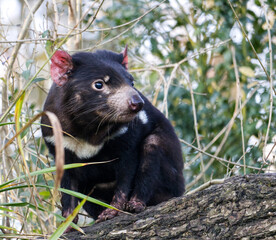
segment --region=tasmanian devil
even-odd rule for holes
[[[107,163],[86,166],[65,171],[61,184],[61,187],[90,195],[95,198],[111,204],[119,209],[132,212],[141,212],[146,206],[155,205],[161,202],[183,194],[185,187],[183,175],[183,162],[180,144],[172,126],[162,113],[158,110],[137,90],[133,86],[134,79],[128,71],[128,63],[127,48],[120,54],[104,50],[100,50],[93,53],[83,52],[77,53],[71,56],[66,52],[60,50],[56,51],[51,60],[51,76],[53,83],[44,106],[44,110],[55,113],[61,123],[64,133],[65,164],[74,163],[111,161]],[[115,210],[107,209],[93,203],[87,202],[84,207],[88,214],[99,221],[113,218],[119,213]],[[55,142],[51,128],[44,125],[50,125],[49,118],[42,116],[42,133],[51,154],[55,155],[54,146]],[[79,199],[67,194],[62,194],[61,202],[63,216],[67,217],[78,204]]]

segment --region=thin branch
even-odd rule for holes
[[[235,75],[236,81],[236,88],[239,104],[240,109],[242,104],[241,99],[241,91],[239,75],[238,70],[236,59],[235,50],[234,46],[231,46],[232,57],[233,61]],[[241,110],[240,117],[241,129],[242,145],[243,155],[244,171],[244,175],[246,174],[246,170],[245,149],[244,133],[243,128],[243,114]]]
[[[104,2],[104,0],[102,0],[99,7],[98,7],[96,12],[93,16],[91,20],[84,29],[80,30],[79,33],[82,33],[86,31],[94,22],[95,21],[100,9],[101,9]]]
[[[236,114],[238,110],[238,94],[236,94],[235,108],[234,111],[233,115],[231,119],[224,129],[226,130],[225,134],[221,142],[217,148],[215,153],[214,156],[218,156],[227,139],[229,135],[233,125],[236,117],[239,114]],[[189,185],[189,187],[191,187],[199,181],[212,164],[214,162],[215,158],[211,158],[209,162],[206,164],[205,168],[202,169],[200,173]],[[218,134],[211,142],[213,142],[214,139],[218,139],[222,134]],[[205,149],[207,150],[209,148],[208,146],[211,146],[210,143],[209,143]],[[194,162],[194,159],[196,160],[196,158],[194,158],[191,162]],[[199,155],[200,157],[200,153],[196,155],[198,156]],[[224,133],[224,131],[220,131],[223,133]]]
[[[13,67],[17,54],[22,44],[23,43],[19,41],[23,39],[26,35],[28,30],[29,25],[30,26],[33,15],[38,9],[41,5],[44,0],[37,0],[35,4],[31,11],[25,20],[20,33],[18,37],[18,41],[13,50],[9,59],[9,67],[6,74],[5,79],[9,80],[11,73],[11,71]]]
[[[240,21],[239,20],[239,19],[236,12],[233,7],[233,6],[230,1],[231,0],[227,0],[235,16],[235,18],[239,25],[245,37],[249,43],[252,49],[255,56],[259,62],[269,81],[272,82],[272,80],[265,68],[260,59],[254,47],[245,31]],[[273,89],[275,96],[276,94],[276,92],[274,88]]]
[[[164,0],[158,4],[154,7],[147,11],[143,14],[137,18],[130,21],[126,23],[116,26],[107,28],[97,29],[88,30],[92,23],[88,23],[88,25],[83,29],[75,29],[77,30],[81,32],[81,33],[85,31],[85,32],[89,32],[93,33],[96,32],[111,31],[120,28],[124,27],[133,23],[135,25],[144,17],[155,9],[159,7],[160,5],[166,1],[167,0]],[[131,27],[121,33],[120,36],[124,34],[124,33],[128,31],[135,26],[131,26]],[[96,45],[99,46],[100,46],[108,42],[110,42],[117,38],[116,37],[111,40],[108,40],[107,42],[100,44]],[[85,48],[87,49],[82,49],[82,51],[88,51],[92,49],[90,48]],[[71,28],[62,24],[59,24],[59,25],[70,29]],[[92,21],[94,22],[95,19],[93,17]],[[59,34],[62,35],[64,34]]]
[[[57,33],[58,26],[59,20],[58,11],[57,4],[56,0],[52,0],[53,2],[54,19],[54,32],[53,30],[54,34],[53,35],[54,39],[57,39],[58,34]]]
[[[215,179],[211,180],[203,184],[197,188],[190,191],[186,193],[186,195],[190,195],[203,190],[211,186],[211,185],[222,184],[224,183],[225,179]]]
[[[135,20],[133,24],[128,28],[119,34],[112,38],[100,43],[93,47],[82,49],[82,51],[90,51],[100,46],[105,45],[105,44],[113,41],[123,35],[130,30],[139,23],[142,18],[157,8],[167,0],[164,0],[158,4],[154,7],[147,11],[145,13]]]
[[[214,44],[213,46],[201,49],[197,52],[193,54],[188,57],[186,57],[180,61],[176,63],[168,64],[159,66],[155,66],[156,69],[160,69],[173,68],[177,65],[179,65],[179,66],[185,62],[189,61],[189,60],[193,59],[198,56],[213,50],[232,41],[231,39],[227,39],[227,40]],[[130,70],[131,73],[142,72],[146,71],[150,71],[153,69],[150,67],[148,68],[143,68],[132,70]]]
[[[192,104],[193,116],[194,123],[194,127],[196,138],[198,148],[201,149],[200,138],[199,139],[198,128],[197,115],[195,103],[194,95],[191,82],[190,81],[189,76],[187,77],[186,78],[185,74],[181,68],[179,68],[179,69],[183,76],[186,80],[188,84],[190,92],[191,100]],[[203,160],[203,158],[202,154],[200,154],[201,168],[201,174],[202,172],[204,177],[205,175],[205,171],[202,170],[205,168]]]
[[[164,88],[164,96],[163,100],[162,113],[165,109],[165,115],[168,119],[168,94],[171,83],[176,74],[177,68],[178,70],[179,65],[175,65],[175,66],[172,71],[169,78],[168,82],[165,81]]]
[[[267,12],[267,8],[264,3],[263,0],[261,0],[262,6],[264,10],[264,13],[266,21],[268,37],[269,47],[270,68],[270,106],[268,124],[265,138],[264,149],[267,145],[267,142],[268,140],[271,123],[272,118],[273,102],[273,63],[273,54],[272,45],[271,34],[270,30],[271,28],[270,24],[268,20]],[[266,159],[263,153],[263,158],[264,164],[266,161]],[[264,154],[264,151],[263,152]]]
[[[53,41],[53,38],[39,38],[35,39],[28,39],[14,40],[0,41],[0,44],[4,44],[8,43],[6,44],[15,43],[30,43],[44,41],[50,40]]]
[[[243,154],[237,161],[238,164],[242,158],[243,159],[245,155],[251,151],[257,144],[257,141],[256,143],[246,150],[245,154],[244,152]],[[230,176],[233,172],[235,168],[233,167],[227,175],[228,176]],[[260,173],[263,167],[263,165],[262,165],[258,172],[259,173]]]
[[[182,139],[178,139],[181,140],[179,141],[190,147],[210,157],[214,158],[219,161],[223,163],[225,163],[236,166],[241,167],[243,167],[243,164],[240,164],[232,161],[226,160],[226,159],[215,156],[194,146],[186,141]],[[255,170],[259,170],[261,168],[251,166],[247,166],[247,168]]]
[[[222,135],[228,128],[229,130],[229,125],[232,125],[234,120],[240,113],[244,107],[247,103],[253,96],[260,87],[262,85],[259,85],[252,91],[248,97],[243,103],[240,109],[235,112],[235,110],[233,116],[229,122],[227,124],[212,140],[203,150],[204,151],[208,150]],[[199,152],[193,159],[186,164],[186,167],[189,168],[195,160],[197,160],[200,154]]]

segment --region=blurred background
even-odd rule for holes
[[[275,0],[229,0],[225,1],[207,0],[202,1],[180,0],[157,1],[153,0],[113,0],[99,1],[77,0],[0,0],[0,134],[0,236],[16,236],[24,233],[30,239],[53,232],[62,220],[58,219],[60,203],[49,188],[33,187],[39,184],[54,186],[54,173],[41,174],[18,180],[19,176],[54,166],[53,158],[49,155],[41,136],[39,120],[30,123],[42,110],[44,101],[51,85],[49,57],[58,47],[72,54],[78,51],[94,51],[98,49],[107,49],[120,53],[128,43],[129,55],[129,70],[135,78],[135,87],[148,97],[152,103],[166,115],[172,123],[181,141],[185,163],[184,175],[187,183],[187,192],[213,179],[223,179],[230,176],[264,172],[274,172],[276,132],[275,97],[275,85],[276,5]],[[27,128],[15,139],[11,139],[23,126]],[[12,184],[8,182],[17,179]]]

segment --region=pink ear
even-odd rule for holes
[[[128,45],[126,45],[124,51],[122,52],[123,56],[122,66],[123,65],[127,70],[128,68],[128,54],[127,56]]]
[[[72,58],[67,52],[59,50],[57,50],[54,54],[51,59],[51,77],[54,82],[58,85],[61,86],[65,84],[68,80],[68,72],[70,72],[73,68]]]

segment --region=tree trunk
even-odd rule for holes
[[[225,180],[223,184],[214,185],[204,190],[188,195],[170,200],[157,206],[151,207],[139,214],[135,215],[122,215],[108,221],[96,224],[90,227],[84,228],[85,235],[75,232],[64,235],[69,239],[175,239],[275,239],[276,233],[276,174],[261,174],[259,175],[250,175],[234,177]]]

